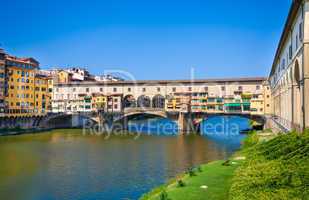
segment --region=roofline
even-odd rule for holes
[[[240,78],[210,79],[205,79],[185,80],[149,80],[129,81],[114,81],[98,82],[92,81],[94,82],[80,82],[60,83],[54,85],[57,86],[62,86],[81,85],[118,85],[133,84],[131,85],[138,84],[186,84],[190,83],[194,84],[201,83],[212,83],[241,82],[263,82],[267,80],[267,78],[265,77],[249,77],[247,78]]]
[[[293,0],[292,5],[291,5],[287,19],[285,23],[281,37],[279,41],[279,44],[277,48],[274,60],[272,66],[271,71],[269,75],[269,77],[273,75],[274,73],[277,62],[277,61],[286,41],[290,33],[289,30],[291,27],[294,21],[296,16],[297,16],[297,12],[301,5],[303,0]]]

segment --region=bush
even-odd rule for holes
[[[181,179],[177,181],[178,187],[185,187],[185,184]]]
[[[245,138],[243,142],[243,148],[245,149],[255,146],[257,143],[258,145],[259,140],[258,136],[256,132],[257,131],[253,131],[248,133],[248,137]]]
[[[168,198],[168,194],[164,189],[160,195],[160,200],[171,200]]]
[[[189,168],[187,173],[188,173],[190,177],[196,176],[196,174],[193,168]]]

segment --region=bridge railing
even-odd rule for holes
[[[165,109],[163,108],[146,108],[137,107],[133,108],[124,108],[124,113],[139,112],[165,112]]]

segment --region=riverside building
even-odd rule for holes
[[[33,116],[44,115],[47,113],[50,100],[50,96],[48,92],[48,77],[44,76],[38,74],[39,68],[39,62],[32,58],[19,58],[7,54],[2,50],[0,53],[0,95],[0,110],[3,116],[16,117],[22,116],[29,117]]]

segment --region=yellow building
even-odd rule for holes
[[[6,67],[5,80],[6,84],[5,91],[5,115],[17,117],[18,116],[34,116],[43,115],[47,113],[50,103],[50,96],[48,92],[48,77],[39,75],[37,74],[39,67],[39,62],[32,58],[19,58],[5,54],[5,69]]]
[[[70,82],[71,78],[71,74],[68,72],[63,70],[59,70],[57,73],[57,83],[66,83]]]
[[[5,108],[5,54],[3,50],[1,48],[0,51],[0,117],[4,116]]]
[[[93,94],[92,102],[92,106],[93,110],[98,111],[102,111],[106,110],[107,104],[107,96],[106,96],[102,94]]]
[[[264,91],[263,89],[264,93],[263,92],[264,100],[264,114],[266,115],[270,115],[272,113],[272,109],[271,94],[271,90],[269,85],[266,81],[263,85]]]
[[[39,115],[43,115],[51,111],[51,94],[49,91],[49,77],[38,74],[35,75],[34,88],[34,100],[35,104],[34,108],[35,112],[39,114]]]

